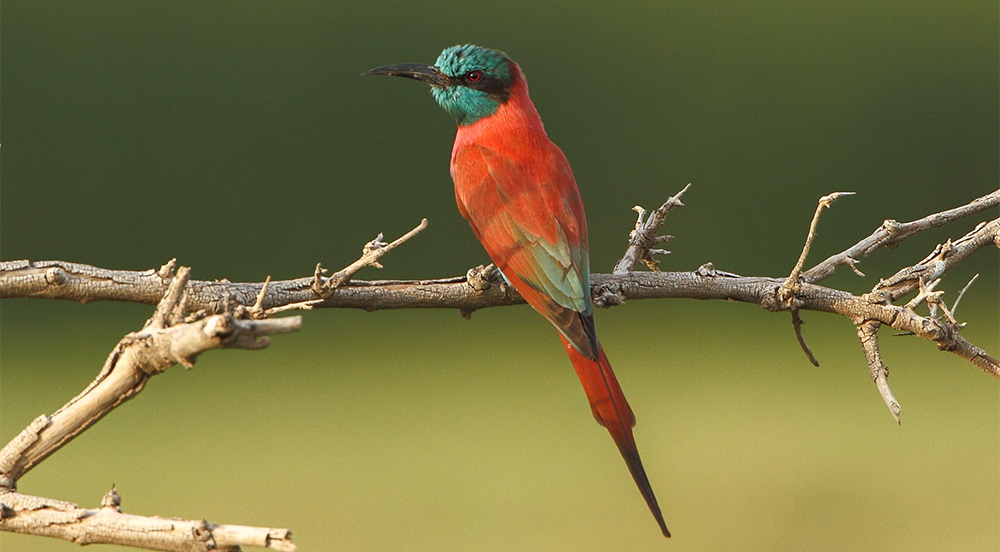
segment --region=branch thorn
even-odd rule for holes
[[[819,368],[820,364],[807,344],[804,338],[801,328],[805,321],[800,316],[799,309],[793,309],[791,312],[791,319],[794,331],[798,342],[801,348],[806,355],[808,360],[815,366]]]
[[[112,484],[110,491],[103,496],[101,504],[101,508],[111,508],[118,512],[121,512],[120,503],[121,505],[121,497],[116,489],[116,485]]]
[[[857,325],[858,335],[868,363],[871,376],[890,413],[899,425],[900,421],[901,408],[894,396],[888,384],[888,369],[882,360],[877,335],[881,323],[874,320],[867,320]]]

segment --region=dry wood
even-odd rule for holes
[[[82,509],[73,504],[21,494],[15,490],[18,478],[142,389],[151,377],[178,363],[190,368],[199,354],[213,348],[260,348],[267,345],[266,336],[298,330],[302,317],[268,318],[283,310],[321,308],[358,308],[369,310],[408,308],[455,308],[467,317],[476,309],[523,303],[523,299],[500,279],[492,266],[472,268],[466,276],[429,280],[353,281],[353,274],[367,266],[381,267],[377,259],[422,231],[426,221],[390,244],[380,235],[366,245],[360,259],[328,278],[318,264],[312,276],[291,280],[250,283],[190,280],[190,270],[172,260],[158,269],[143,271],[112,270],[66,261],[0,261],[0,298],[27,297],[80,301],[125,301],[158,306],[142,330],[129,334],[118,343],[93,383],[54,414],[39,416],[0,451],[0,530],[53,536],[84,544],[95,542],[124,544],[162,550],[234,550],[241,545],[263,546],[279,550],[295,550],[288,530],[121,514],[119,494],[112,488],[99,509]],[[790,311],[796,339],[812,363],[819,365],[802,336],[801,311],[829,312],[849,318],[856,327],[873,382],[897,423],[901,408],[888,385],[888,371],[878,347],[878,331],[883,325],[924,338],[1000,379],[1000,362],[964,338],[953,311],[970,286],[965,285],[949,311],[937,286],[947,271],[983,247],[1000,246],[1000,219],[985,221],[963,236],[936,246],[926,258],[880,281],[871,291],[860,295],[816,284],[844,265],[858,272],[856,261],[883,246],[892,247],[911,235],[1000,205],[1000,189],[958,207],[906,223],[887,220],[869,236],[803,273],[802,269],[822,210],[843,193],[822,197],[807,234],[806,243],[789,277],[738,276],[707,264],[692,272],[660,272],[653,256],[667,253],[653,247],[671,238],[658,234],[670,210],[678,206],[687,186],[649,215],[641,206],[626,252],[612,274],[592,274],[594,304],[606,307],[634,299],[669,298],[720,299],[758,304],[768,311]],[[631,271],[640,260],[655,272]],[[929,315],[916,312],[923,302],[928,304]],[[916,295],[903,305],[894,304],[916,291]]]
[[[186,552],[237,551],[243,546],[257,546],[273,550],[289,552],[296,550],[289,529],[214,524],[204,520],[191,520],[127,514],[121,512],[117,501],[107,501],[98,509],[82,508],[72,503],[28,495],[9,490],[0,492],[0,502],[4,512],[0,527],[5,531],[58,538],[79,544],[115,544],[155,550]]]
[[[184,319],[186,290],[191,270],[182,266],[173,277],[155,312],[140,331],[128,334],[115,347],[95,379],[82,392],[53,414],[39,416],[0,451],[0,530],[60,538],[81,544],[110,543],[162,550],[237,550],[240,545],[263,546],[278,550],[295,550],[289,530],[213,524],[203,521],[193,521],[123,514],[118,507],[121,498],[113,488],[100,510],[87,510],[66,502],[16,493],[17,482],[23,475],[113,410],[142,391],[150,378],[176,364],[191,368],[201,352],[218,348],[262,349],[268,345],[267,336],[296,331],[302,326],[300,316],[269,320],[242,320],[228,312]]]

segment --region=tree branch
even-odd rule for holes
[[[170,282],[153,315],[140,331],[127,334],[115,347],[97,376],[82,392],[53,414],[38,416],[0,451],[0,530],[56,537],[80,543],[115,543],[164,550],[188,550],[237,549],[239,545],[267,546],[279,550],[295,550],[288,530],[234,526],[218,526],[202,521],[188,521],[121,514],[117,507],[120,498],[113,489],[106,501],[112,504],[97,510],[82,509],[71,503],[19,494],[15,491],[18,480],[35,466],[93,425],[114,409],[142,392],[149,378],[176,364],[191,368],[201,352],[218,348],[262,349],[268,345],[268,336],[297,331],[302,323],[299,316],[270,320],[240,320],[232,312],[184,318],[190,269],[182,266]]]
[[[367,265],[379,267],[378,258],[426,228],[427,220],[389,245],[379,237],[365,245],[363,257],[327,279],[319,264],[311,277],[259,283],[190,280],[190,270],[183,266],[174,273],[175,259],[156,270],[134,271],[112,270],[62,261],[0,261],[0,298],[27,297],[88,301],[111,300],[159,305],[143,329],[128,335],[115,347],[97,378],[84,391],[51,416],[39,416],[0,452],[0,531],[45,526],[34,532],[81,542],[124,542],[120,540],[100,540],[100,528],[74,534],[77,526],[101,525],[106,517],[122,516],[113,497],[101,510],[83,510],[71,504],[16,493],[17,479],[123,402],[140,392],[150,377],[177,363],[190,367],[201,352],[214,348],[262,348],[268,335],[298,330],[302,318],[265,319],[282,310],[322,307],[374,310],[405,308],[455,308],[465,316],[480,308],[524,303],[511,286],[495,284],[493,266],[473,268],[466,276],[429,280],[353,281],[352,276]],[[887,383],[888,372],[878,347],[878,330],[883,325],[927,339],[1000,379],[1000,361],[961,337],[961,328],[936,288],[943,274],[984,246],[1000,246],[1000,218],[982,222],[966,235],[939,245],[919,263],[902,269],[861,295],[817,285],[840,265],[855,267],[857,259],[883,246],[892,248],[910,235],[1000,205],[1000,190],[955,208],[904,224],[889,220],[867,238],[801,273],[821,210],[837,196],[824,196],[817,207],[803,251],[789,277],[738,276],[707,264],[692,272],[660,272],[651,256],[666,253],[652,247],[670,238],[657,235],[671,208],[678,206],[687,186],[647,217],[642,207],[625,254],[612,273],[591,275],[594,304],[607,307],[631,299],[672,298],[719,299],[757,304],[767,310],[790,312],[797,340],[812,362],[818,366],[802,335],[800,311],[829,312],[849,318],[857,329],[873,381],[897,422],[900,408]],[[131,516],[114,518],[114,523],[178,527],[193,543],[162,550],[198,550],[259,543],[278,549],[294,549],[287,531]],[[631,267],[643,260],[654,272],[633,272]],[[31,516],[50,515],[55,522],[36,523]],[[926,301],[931,313],[925,317],[915,310]],[[917,295],[904,305],[893,304],[915,291]]]
[[[114,300],[149,304],[155,303],[164,292],[166,285],[155,270],[141,271],[110,270],[77,263],[23,260],[0,262],[0,298],[25,297],[74,300],[82,302]],[[468,284],[466,275],[446,278],[422,280],[350,280],[334,290],[317,308],[355,308],[369,310],[416,308],[476,309],[524,303],[514,288],[493,286],[477,289]],[[592,289],[595,300],[607,293],[619,293],[627,300],[678,298],[733,300],[758,304],[770,310],[783,310],[774,306],[774,292],[786,279],[755,276],[741,276],[714,270],[688,272],[630,272],[622,275],[591,274]],[[254,305],[264,284],[191,280],[186,299],[189,310],[217,311],[227,299],[248,307]],[[1000,218],[978,226],[972,232],[945,246],[938,246],[930,256],[916,266],[934,265],[933,272],[945,271],[997,238]],[[316,299],[312,277],[270,282],[263,304],[265,308]],[[808,291],[797,295],[804,303],[801,309],[833,312],[825,305],[845,292],[803,283],[802,289]],[[885,280],[879,291],[894,292],[877,301],[892,300],[916,288],[915,273],[900,270],[901,275]],[[59,282],[52,282],[48,274],[60,273]]]
[[[238,551],[240,546],[257,546],[279,551],[291,552],[297,549],[291,539],[291,532],[286,529],[232,525],[219,525],[203,520],[186,520],[175,518],[151,517],[122,513],[116,501],[107,501],[98,509],[87,509],[68,502],[22,494],[12,490],[0,491],[0,530],[62,539],[82,545],[93,544],[115,544],[155,550],[186,552]]]
[[[858,335],[869,366],[871,376],[885,403],[896,422],[900,423],[900,416],[901,408],[894,396],[888,384],[888,368],[882,360],[878,340],[878,331],[881,324],[876,321],[868,320],[857,325]]]
[[[666,255],[669,251],[658,249],[652,249],[653,246],[671,240],[672,236],[667,235],[657,236],[658,232],[670,211],[675,207],[684,206],[680,198],[691,187],[690,183],[675,195],[671,197],[658,208],[647,218],[647,212],[643,207],[636,205],[633,209],[638,215],[634,230],[629,235],[629,244],[623,257],[615,266],[612,273],[616,275],[625,274],[633,270],[636,264],[641,260],[652,270],[658,270],[659,261],[653,259],[652,255]]]
[[[50,416],[40,416],[0,452],[0,487],[16,488],[16,482],[33,467],[116,408],[142,391],[149,378],[176,364],[193,367],[196,357],[206,350],[218,348],[260,349],[268,345],[267,336],[295,331],[301,326],[301,316],[260,321],[238,320],[231,314],[216,314],[185,323],[178,319],[183,308],[184,286],[188,281],[189,269],[182,267],[155,313],[142,330],[128,334],[116,345],[95,380],[82,392]]]
[[[999,189],[959,207],[933,214],[917,220],[906,223],[900,223],[889,218],[869,236],[846,250],[828,258],[802,274],[805,282],[814,283],[829,277],[837,267],[846,265],[853,267],[860,257],[867,256],[882,246],[892,248],[905,239],[926,229],[942,226],[958,219],[975,214],[1000,205],[1000,191]]]
[[[1000,218],[981,223],[965,236],[938,246],[922,261],[880,281],[872,292],[860,296],[810,283],[820,271],[812,269],[802,274],[792,303],[782,302],[778,292],[787,279],[739,276],[706,266],[694,272],[627,272],[623,274],[593,274],[591,279],[594,302],[604,307],[630,299],[673,298],[722,299],[753,303],[773,311],[796,309],[832,312],[849,318],[857,324],[869,319],[934,341],[940,348],[961,356],[995,377],[1000,377],[996,359],[961,338],[958,330],[932,317],[922,317],[909,308],[895,306],[891,303],[919,288],[920,281],[930,282],[984,246],[1000,243]],[[319,302],[315,289],[315,277],[270,282],[262,301],[257,301],[264,284],[221,281],[190,281],[184,298],[189,309],[218,313],[233,303],[270,309],[298,303],[327,308],[358,308],[368,310],[411,308],[452,308],[467,313],[483,308],[523,303],[523,299],[509,286],[489,286],[480,281],[471,286],[465,276],[431,280],[345,281]],[[27,297],[67,299],[79,301],[118,300],[147,303],[156,302],[166,290],[166,277],[174,261],[159,269],[141,272],[110,270],[60,261],[11,261],[0,263],[0,298]],[[871,250],[870,242],[888,246],[929,227],[977,212],[1000,201],[1000,190],[960,207],[897,226],[905,230],[874,241],[871,236],[817,266],[849,264],[854,251]],[[883,235],[885,225],[873,235]]]
[[[855,192],[835,192],[820,198],[809,227],[805,243],[798,259],[791,272],[779,290],[780,299],[784,302],[789,302],[793,305],[794,295],[801,273],[802,268],[812,245],[823,209],[830,207],[834,201],[846,195],[855,195]],[[800,344],[805,345],[800,333],[801,320],[795,326]],[[808,351],[808,346],[803,348]]]

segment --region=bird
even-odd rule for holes
[[[450,164],[458,209],[507,283],[556,328],[589,400],[594,418],[609,431],[664,537],[671,537],[641,461],[633,434],[635,419],[596,333],[591,299],[587,225],[583,203],[570,165],[562,150],[548,138],[541,119],[529,96],[525,76],[518,64],[502,51],[469,44],[445,48],[433,65],[406,63],[376,67],[361,74],[410,78],[428,84],[435,100],[458,124]]]

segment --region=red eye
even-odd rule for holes
[[[479,71],[472,71],[466,74],[466,78],[468,81],[474,83],[480,81],[482,78],[482,73]]]

